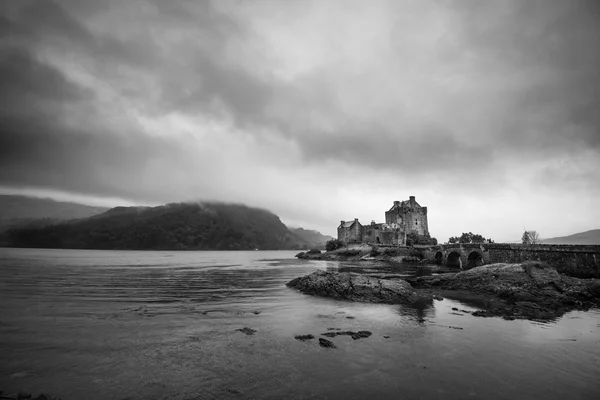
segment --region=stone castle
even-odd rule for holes
[[[420,206],[416,201],[414,196],[410,196],[409,200],[401,201],[394,201],[393,206],[389,210],[385,212],[385,223],[377,223],[373,221],[368,225],[362,225],[356,218],[352,221],[342,221],[338,228],[338,240],[346,244],[353,243],[370,243],[386,245],[406,245],[407,235],[413,233],[422,236],[429,236],[427,217],[427,207]]]

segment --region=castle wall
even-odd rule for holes
[[[354,242],[362,242],[363,240],[363,232],[362,225],[357,221],[352,225],[351,230],[351,241]]]
[[[375,225],[367,225],[363,226],[363,242],[368,243],[377,243],[385,245],[397,245],[399,233],[397,229],[392,229],[389,227],[385,227],[380,224]]]
[[[408,202],[395,202],[393,207],[385,213],[386,221],[387,224],[397,224],[408,233],[414,232],[420,235],[429,235],[427,215],[427,207],[421,207],[412,196]]]
[[[405,234],[413,232],[423,236],[429,236],[427,214],[427,207],[422,207],[415,201],[415,197],[411,196],[409,200],[401,202],[395,201],[393,206],[389,211],[385,212],[385,224],[361,225],[356,218],[350,227],[345,227],[344,220],[338,228],[338,240],[347,243],[378,243],[377,238],[381,244],[392,245],[405,244]]]
[[[339,240],[345,243],[354,243],[363,241],[363,227],[358,220],[354,220],[356,221],[349,227],[341,227],[343,226],[338,227],[338,240]]]
[[[345,228],[340,226],[339,228],[338,226],[338,240],[345,243],[348,243],[350,239],[350,235],[351,231],[350,228]]]
[[[377,238],[380,237],[380,232],[381,230],[379,226],[375,227],[374,227],[370,225],[366,225],[362,228],[364,229],[363,238],[365,242],[370,243],[377,243]]]
[[[398,235],[398,233],[393,231],[385,231],[380,233],[380,240],[381,244],[386,245],[397,245]]]

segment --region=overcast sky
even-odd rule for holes
[[[518,240],[524,229],[537,230],[544,239],[600,227],[600,3],[594,0],[462,1],[423,0],[401,1],[295,1],[136,1],[15,1],[0,1],[0,192],[33,194],[103,205],[155,204],[192,200],[218,200],[262,207],[277,213],[284,223],[335,235],[340,220],[381,221],[393,202],[413,196],[429,209],[430,234],[442,241],[469,230],[500,241]]]

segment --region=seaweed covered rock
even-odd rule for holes
[[[476,316],[489,316],[500,315],[518,318],[537,319],[551,319],[560,316],[565,312],[574,309],[586,309],[600,304],[600,297],[598,292],[599,280],[593,279],[580,279],[561,275],[553,268],[544,263],[531,261],[518,264],[492,264],[478,267],[454,274],[445,274],[434,276],[425,276],[407,279],[414,287],[434,289],[468,291],[492,296],[506,302],[506,307],[479,312]]]
[[[416,300],[417,296],[411,285],[405,281],[401,280],[391,280],[379,279],[360,274],[347,272],[339,273],[324,271],[317,271],[306,276],[297,278],[287,283],[288,287],[295,288],[305,293],[315,295],[362,302],[379,303],[387,303],[394,304],[398,303],[409,304]]]

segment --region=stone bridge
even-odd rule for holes
[[[480,265],[494,263],[519,263],[527,260],[544,261],[556,268],[559,272],[574,276],[589,278],[593,277],[600,278],[600,245],[527,245],[517,244],[476,243],[472,244],[451,244],[423,247],[425,258],[433,261],[437,264],[465,269],[469,269]]]

